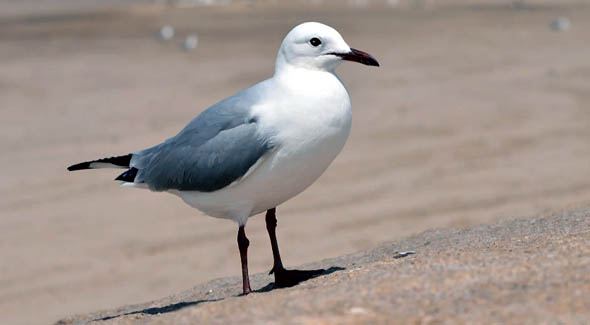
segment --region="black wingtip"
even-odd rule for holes
[[[104,163],[111,164],[113,167],[128,168],[130,164],[132,158],[132,154],[126,154],[128,155],[110,157],[89,161],[83,162],[69,166],[67,169],[68,171],[72,171],[88,169],[92,169],[91,164],[94,163]]]
[[[131,168],[114,179],[118,181],[129,182],[134,182],[136,176],[138,171],[138,169],[134,167]]]
[[[81,163],[75,164],[68,167],[67,168],[68,171],[74,171],[79,170],[90,169],[90,162],[83,162]]]

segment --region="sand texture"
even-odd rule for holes
[[[119,170],[100,170],[69,173],[64,169],[72,163],[144,149],[177,133],[187,122],[211,104],[272,75],[274,58],[281,40],[291,27],[303,21],[316,20],[335,26],[351,46],[372,53],[382,65],[378,69],[351,63],[341,66],[338,73],[350,92],[353,108],[352,134],[343,152],[323,176],[305,192],[278,208],[278,239],[287,268],[373,248],[383,243],[434,228],[461,229],[511,216],[524,216],[590,205],[590,8],[586,1],[526,1],[517,7],[506,1],[425,1],[426,7],[415,7],[402,0],[399,9],[378,5],[358,9],[350,1],[298,2],[183,8],[169,8],[130,1],[126,7],[115,1],[43,1],[0,1],[0,283],[0,324],[50,323],[67,316],[157,299],[213,279],[240,275],[240,263],[236,242],[237,225],[204,216],[172,195],[119,187],[113,180]],[[366,303],[367,317],[420,317],[417,311],[431,299],[450,299],[432,314],[459,313],[464,293],[447,297],[445,279],[493,272],[475,261],[503,260],[507,278],[513,267],[511,254],[493,246],[474,256],[474,270],[446,269],[442,266],[462,257],[448,246],[436,247],[415,243],[418,255],[395,261],[383,255],[371,261],[376,273],[365,273],[343,262],[345,269],[293,290],[281,290],[240,299],[230,298],[237,293],[233,280],[216,281],[224,291],[213,294],[224,302],[199,304],[161,317],[204,317],[206,310],[219,308],[219,316],[232,305],[254,305],[253,300],[298,293],[327,308],[326,320],[350,315],[328,312],[356,307],[365,295],[390,295],[385,305]],[[246,229],[250,241],[249,258],[251,274],[268,272],[273,261],[262,217],[251,218]],[[498,307],[511,298],[493,293],[527,294],[531,302],[544,299],[539,278],[531,277],[531,287],[510,289],[511,282],[493,282],[474,297]],[[567,237],[562,244],[539,242],[539,253],[555,249],[559,263],[575,260],[566,248],[588,237]],[[360,280],[354,299],[340,305],[337,296],[353,283],[338,283],[349,273]],[[176,38],[163,44],[156,36],[158,29],[167,23],[176,27]],[[200,41],[197,50],[185,53],[180,46],[184,36],[197,32]],[[561,15],[569,18],[572,26],[563,32],[552,31],[551,22]],[[559,318],[580,306],[572,303],[571,309],[550,310],[541,306],[536,309]],[[564,284],[557,286],[552,297],[574,297]],[[530,270],[514,270],[513,277],[535,273],[535,263],[529,263]],[[416,278],[422,270],[434,277],[423,283]],[[410,294],[412,284],[424,289],[424,296]],[[206,299],[198,289],[186,300]],[[462,246],[475,252],[478,241],[469,241]],[[245,317],[264,314],[262,304]],[[394,303],[410,309],[383,311]],[[269,281],[266,277],[256,277],[257,288]],[[303,307],[301,299],[292,302],[293,311]],[[486,286],[484,275],[472,285]],[[436,260],[444,252],[451,254],[448,260]],[[426,285],[432,285],[432,296],[427,295]],[[539,263],[552,260],[539,255]],[[307,292],[312,286],[326,289]],[[397,271],[408,278],[396,279]],[[561,264],[547,270],[557,272]]]
[[[374,249],[310,264],[304,267],[338,270],[291,288],[272,290],[272,278],[265,274],[254,275],[254,287],[263,291],[244,296],[236,296],[242,280],[235,277],[215,280],[163,299],[144,304],[121,307],[110,311],[72,317],[62,320],[57,324],[88,323],[113,324],[384,324],[437,324],[441,323],[504,324],[585,324],[590,320],[590,208],[531,218],[511,218],[499,223],[464,229],[431,230],[393,242],[385,243]],[[417,253],[400,259],[398,252],[413,250]]]

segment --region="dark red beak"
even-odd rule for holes
[[[377,60],[371,55],[365,52],[351,48],[351,51],[347,53],[329,53],[329,54],[338,56],[345,60],[357,62],[365,65],[374,66],[380,66]]]

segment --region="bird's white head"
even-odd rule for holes
[[[278,53],[275,69],[277,73],[291,67],[332,72],[343,60],[353,61],[372,66],[379,66],[377,60],[367,53],[349,47],[338,31],[331,27],[317,22],[307,22],[299,25],[292,29],[287,35],[282,43]]]

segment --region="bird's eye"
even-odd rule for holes
[[[313,37],[315,38],[310,39],[310,41],[309,41],[312,46],[316,47],[320,45],[321,45],[321,43],[320,39]]]

